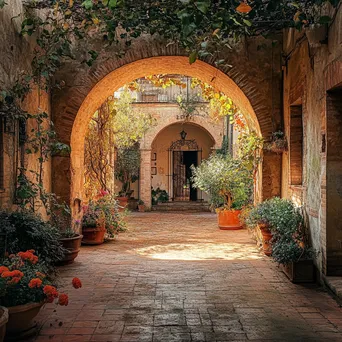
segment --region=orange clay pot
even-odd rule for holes
[[[241,212],[241,210],[219,210],[218,212],[217,210],[218,220],[218,225],[221,230],[237,230],[242,229],[242,225],[240,221],[239,216]]]
[[[263,244],[263,250],[266,256],[271,256],[272,252],[272,249],[271,240],[273,236],[271,231],[270,230],[268,225],[264,224],[259,224],[258,227],[263,237],[262,246]]]
[[[128,197],[116,197],[116,199],[118,202],[119,208],[119,212],[120,212],[124,211],[128,204]]]
[[[11,307],[8,307],[9,319],[6,328],[6,334],[5,341],[19,341],[32,335],[36,333],[36,323],[33,319],[36,317],[44,303],[42,302],[40,303],[28,303],[23,305],[19,305]]]
[[[83,235],[77,234],[76,236],[69,238],[61,238],[59,239],[62,245],[66,250],[65,254],[62,260],[61,260],[56,264],[64,265],[72,263],[76,257],[77,257],[80,250],[81,245],[81,241],[83,237]]]
[[[105,227],[82,227],[82,234],[83,236],[82,240],[82,244],[91,245],[99,245],[103,243],[104,242],[104,238],[106,231]]]

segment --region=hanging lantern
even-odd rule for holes
[[[243,1],[245,2],[241,2],[239,6],[235,9],[239,12],[242,13],[249,13],[252,9],[253,8],[246,3],[248,2]]]
[[[187,135],[187,134],[183,129],[180,133],[181,139],[184,140],[185,140],[185,139]]]

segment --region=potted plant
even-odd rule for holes
[[[214,154],[204,161],[197,167],[192,167],[193,175],[193,186],[209,194],[211,205],[215,208],[218,215],[218,224],[221,230],[234,230],[243,228],[240,221],[239,216],[243,207],[248,204],[251,200],[253,189],[253,179],[252,170],[246,167],[243,161],[233,158],[229,155],[218,154]]]
[[[40,260],[33,250],[29,250],[15,254],[11,254],[4,258],[2,265],[0,267],[0,305],[7,307],[9,316],[8,322],[6,328],[6,338],[17,341],[30,335],[35,333],[35,324],[33,320],[36,316],[41,308],[46,303],[51,303],[55,301],[60,305],[68,305],[68,295],[58,292],[57,287],[52,281],[48,275],[44,273],[44,260]],[[78,288],[82,286],[79,278],[74,278],[72,282],[74,287]]]
[[[256,228],[260,231],[263,237],[263,248],[266,255],[271,256],[275,261],[281,265],[284,272],[293,282],[309,282],[314,281],[314,271],[313,258],[315,254],[313,250],[309,246],[306,229],[304,223],[303,217],[299,209],[289,200],[276,197],[261,203],[250,211],[246,220],[249,227]]]
[[[104,190],[100,190],[95,200],[90,201],[88,206],[83,207],[84,214],[82,220],[82,232],[83,236],[82,243],[93,245],[102,244],[105,239],[113,239],[120,231],[124,231],[126,229],[125,214],[120,211],[118,201],[108,192]]]
[[[163,190],[158,187],[157,189],[153,189],[152,187],[151,191],[152,203],[153,205],[157,205],[159,203],[164,203],[169,201],[169,196],[166,190]]]
[[[139,200],[138,203],[138,211],[141,212],[145,212],[145,205],[143,201],[141,200]]]
[[[246,218],[246,222],[248,226],[255,231],[257,240],[260,240],[262,244],[264,254],[271,257],[272,251],[272,246],[271,242],[273,237],[274,223],[273,221],[275,217],[279,217],[281,210],[279,207],[278,203],[280,199],[276,198],[269,200],[267,200],[259,204],[248,213]]]
[[[97,207],[96,202],[91,200],[87,206],[83,206],[82,229],[82,236],[83,234],[82,242],[83,244],[92,245],[98,245],[103,243],[106,231],[104,213]]]
[[[122,183],[122,187],[119,192],[119,196],[116,198],[119,202],[122,211],[127,206],[128,200],[131,196],[133,192],[131,189],[131,184],[135,182],[139,178],[140,162],[140,152],[137,146],[133,148],[118,149],[115,167],[115,177]]]
[[[268,143],[264,144],[264,148],[269,151],[279,154],[282,153],[287,150],[288,146],[287,140],[285,135],[284,132],[281,131],[277,131],[272,133],[270,140]]]
[[[50,222],[45,221],[39,216],[31,211],[23,210],[11,212],[3,210],[5,211],[0,211],[0,234],[6,237],[6,251],[10,254],[14,254],[21,250],[27,250],[34,249],[41,260],[44,260],[44,273],[54,269],[54,265],[64,258],[65,249],[63,247],[60,242],[61,232]],[[5,251],[1,251],[3,255]]]
[[[81,245],[81,241],[84,236],[79,233],[80,229],[81,221],[79,220],[72,220],[70,207],[65,204],[61,205],[55,204],[51,216],[51,221],[53,225],[60,229],[61,235],[59,239],[65,251],[64,256],[57,264],[68,264],[73,262],[78,255]]]
[[[0,342],[2,342],[4,339],[6,331],[6,323],[7,325],[9,315],[8,314],[8,310],[6,307],[0,306]]]
[[[96,211],[102,213],[103,220],[105,229],[106,230],[105,237],[106,240],[113,240],[118,233],[126,230],[126,223],[125,218],[127,214],[127,211],[123,212],[120,209],[118,201],[107,191],[101,190],[98,195],[95,203]]]

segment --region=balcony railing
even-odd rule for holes
[[[173,85],[166,88],[156,86],[148,80],[144,79],[140,79],[137,81],[139,84],[139,91],[132,91],[132,94],[135,99],[134,103],[175,103],[180,95],[184,100],[201,103],[206,103],[202,97],[201,90],[199,87],[191,88],[191,78],[187,77],[178,77],[184,85],[187,85],[184,87],[177,85]],[[115,94],[116,98],[120,97],[121,88]]]

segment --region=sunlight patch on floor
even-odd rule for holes
[[[220,244],[204,243],[197,243],[195,244],[178,244],[158,245],[135,249],[134,252],[142,256],[155,259],[168,260],[218,260],[216,259],[225,260],[255,260],[263,258],[254,247],[250,245],[237,243],[224,243]]]

